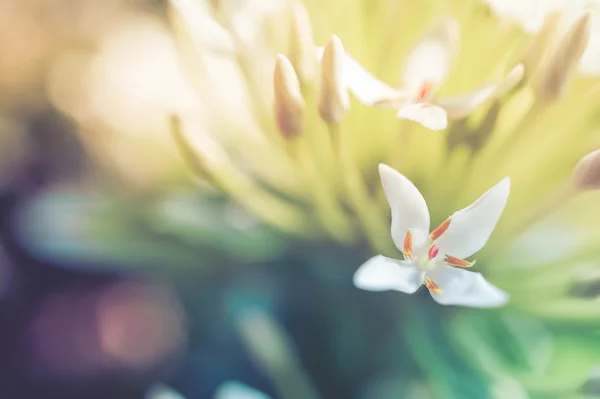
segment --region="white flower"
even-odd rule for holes
[[[446,80],[458,48],[458,29],[455,21],[449,19],[443,21],[419,40],[408,56],[403,71],[403,87],[399,89],[393,88],[381,81],[365,69],[353,57],[346,53],[344,68],[345,82],[350,92],[363,104],[389,107],[397,109],[397,118],[415,121],[432,130],[441,130],[447,128],[447,118],[460,119],[468,116],[478,107],[488,100],[502,96],[520,82],[524,72],[522,64],[514,67],[506,76],[498,82],[487,84],[469,93],[462,95],[443,98],[436,98],[437,91]],[[318,51],[319,59],[322,55],[323,51],[321,47]]]
[[[441,304],[477,307],[496,307],[504,305],[508,300],[508,295],[485,280],[481,274],[464,270],[475,263],[464,260],[480,250],[486,243],[501,216],[508,198],[510,187],[510,180],[506,177],[468,207],[456,212],[429,234],[430,219],[426,202],[416,187],[404,176],[387,165],[380,164],[379,171],[386,196],[392,212],[391,232],[394,243],[404,254],[404,261],[396,260],[379,255],[370,259],[359,268],[354,276],[354,283],[358,288],[373,291],[395,290],[407,293],[414,293],[422,285],[426,285],[434,300]]]

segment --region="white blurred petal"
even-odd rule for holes
[[[365,262],[355,273],[353,279],[354,285],[361,289],[371,291],[378,291],[395,290],[410,294],[414,293],[423,283],[424,272],[410,262],[402,261],[389,258],[380,255],[372,258]]]
[[[447,115],[446,110],[436,105],[425,103],[413,103],[401,106],[397,114],[397,118],[411,120],[419,123],[425,127],[432,130],[444,130],[447,126]]]
[[[231,30],[235,32],[237,38],[248,46],[259,46],[269,42],[268,31],[263,27],[274,21],[280,21],[285,20],[279,16],[284,14],[291,3],[289,0],[270,0],[250,1],[228,0],[219,0],[218,5],[219,13]],[[286,26],[282,24],[282,29]]]
[[[439,251],[439,256],[450,255],[460,258],[466,258],[472,255],[478,251],[486,244],[496,225],[506,205],[510,189],[510,182],[509,178],[505,178],[485,193],[470,206],[454,213],[451,217],[451,222],[447,231],[438,239],[437,244]]]
[[[526,30],[531,33],[536,32],[542,27],[545,14],[551,10],[558,8],[558,2],[554,0],[484,0],[492,9],[497,15],[518,23]]]
[[[600,75],[600,29],[596,28],[591,34],[589,43],[584,53],[580,62],[580,70],[583,74],[590,75]],[[597,21],[594,26],[598,25]]]
[[[220,386],[215,393],[214,399],[269,399],[269,397],[261,392],[246,385],[235,381],[227,381]]]
[[[351,93],[356,97],[358,101],[368,106],[377,105],[385,105],[392,102],[404,101],[407,97],[405,92],[391,87],[376,77],[368,71],[354,58],[350,54],[346,53],[344,63],[344,78],[347,86]],[[323,53],[323,47],[317,47],[317,56],[321,61]]]
[[[400,101],[407,98],[406,94],[402,91],[393,88],[378,79],[364,68],[353,57],[346,53],[345,64],[345,77],[349,89],[360,102],[366,105],[373,105],[379,102],[390,100]]]
[[[496,91],[497,85],[490,84],[480,88],[470,93],[464,95],[441,98],[435,102],[446,111],[448,119],[458,119],[467,117],[476,109],[486,101],[492,97]]]
[[[408,230],[412,230],[413,240],[413,254],[416,256],[425,246],[430,224],[430,217],[426,202],[414,184],[399,172],[384,164],[379,164],[379,171],[384,191],[391,209],[392,218],[391,229],[392,238],[396,246],[399,250],[403,250],[404,239]]]
[[[235,48],[234,40],[230,32],[225,29],[218,21],[214,19],[210,12],[208,3],[195,0],[170,0],[170,4],[176,12],[177,16],[184,27],[187,33],[197,46],[202,49],[208,48],[229,54],[234,54]]]
[[[424,83],[430,84],[437,87],[443,83],[449,73],[452,62],[458,50],[459,34],[458,25],[456,21],[452,19],[445,19],[436,25],[432,30],[419,40],[408,56],[403,73],[403,83],[408,92],[413,93],[418,93],[421,89]]]
[[[436,101],[436,104],[445,109],[449,119],[460,119],[468,116],[484,103],[490,99],[497,98],[502,96],[511,90],[520,82],[524,75],[524,68],[522,64],[518,64],[506,74],[504,78],[494,83],[485,85],[478,89],[470,93],[464,95],[441,98]]]
[[[525,69],[523,64],[518,64],[509,71],[501,81],[497,83],[496,90],[493,97],[500,97],[507,93],[517,86],[522,80],[525,74]]]
[[[440,293],[431,295],[434,300],[439,303],[445,305],[455,305],[484,308],[502,306],[508,302],[508,294],[489,283],[481,274],[447,266],[442,266],[427,273],[427,277],[431,278],[441,289]]]

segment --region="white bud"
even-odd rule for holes
[[[591,26],[591,13],[588,12],[581,16],[571,27],[564,38],[560,41],[554,53],[550,59],[540,77],[536,90],[536,94],[539,99],[549,101],[555,100],[562,96],[571,80],[577,68],[579,62],[589,41]]]
[[[300,134],[303,127],[303,119],[305,104],[301,91],[299,81],[293,66],[289,60],[284,56],[280,54],[277,57],[274,73],[274,91],[276,120],[279,129],[286,138],[291,138]]]
[[[304,5],[300,2],[294,4],[292,11],[292,16],[291,29],[292,27],[291,39],[290,60],[295,69],[300,81],[304,83],[311,82],[315,79],[317,71],[317,57],[315,51],[315,45],[312,27],[309,15]]]
[[[549,50],[554,47],[558,34],[559,23],[561,19],[562,14],[559,10],[549,11],[546,16],[542,27],[538,33],[534,37],[528,47],[525,54],[522,59],[525,70],[525,79],[529,79],[543,64],[544,60],[548,54]]]
[[[583,191],[600,189],[600,150],[596,150],[583,157],[575,167],[572,174],[572,183],[577,189]]]
[[[321,71],[319,91],[319,101],[318,106],[321,117],[327,122],[331,124],[336,124],[340,123],[350,104],[348,91],[344,76],[344,65],[345,51],[341,41],[335,34],[325,46],[321,62]]]

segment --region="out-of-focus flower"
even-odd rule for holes
[[[259,391],[239,382],[235,381],[229,381],[224,383],[219,387],[215,393],[214,399],[268,399],[268,396]]]
[[[388,164],[415,183],[427,199],[431,222],[437,225],[506,176],[511,176],[511,198],[489,242],[478,242],[477,266],[490,282],[510,295],[509,306],[484,312],[437,306],[418,294],[393,299],[393,313],[403,320],[387,341],[369,335],[362,352],[393,353],[387,343],[402,341],[402,360],[412,361],[422,373],[405,379],[439,381],[430,396],[490,397],[462,392],[477,385],[459,383],[470,372],[500,387],[499,392],[530,392],[536,397],[568,397],[577,391],[589,367],[600,359],[600,353],[587,345],[584,334],[595,338],[600,318],[597,297],[600,285],[597,270],[600,215],[597,211],[596,165],[584,156],[600,146],[596,115],[600,94],[596,77],[578,75],[572,66],[581,62],[594,36],[593,21],[580,9],[574,17],[546,18],[546,28],[532,39],[518,26],[504,24],[475,0],[417,2],[401,1],[291,1],[243,2],[196,0],[174,0],[170,2],[182,61],[166,72],[148,47],[142,63],[131,50],[106,42],[102,54],[122,55],[132,80],[111,73],[113,85],[93,84],[104,124],[117,128],[121,120],[128,147],[115,135],[111,147],[120,152],[125,171],[157,190],[148,198],[91,201],[89,193],[41,198],[28,211],[23,235],[30,251],[69,264],[87,256],[129,266],[138,263],[171,272],[186,266],[198,269],[198,248],[214,248],[245,265],[285,254],[311,260],[303,263],[315,276],[315,302],[323,300],[327,322],[341,326],[344,335],[334,345],[356,348],[360,329],[375,307],[369,300],[386,302],[387,295],[365,296],[358,290],[340,301],[328,280],[351,282],[349,267],[375,255],[390,256],[395,253],[394,240],[403,250],[406,229],[390,239],[385,192],[375,183],[378,163]],[[289,350],[274,350],[257,337],[286,342],[277,323],[259,313],[242,318],[243,339],[256,363],[269,373],[283,363],[296,367]],[[132,117],[123,108],[113,113],[106,100],[132,82],[141,82],[154,112],[173,104],[159,119]],[[160,177],[176,175],[183,163],[173,166],[175,142],[196,174],[200,189],[183,197]],[[425,103],[433,103],[448,115],[447,127],[438,134],[371,105],[387,103],[418,119],[428,121]],[[450,255],[447,262],[466,266],[462,259],[474,252],[441,251],[434,257]],[[461,26],[460,52],[450,29],[423,31],[423,26]],[[480,86],[484,89],[458,102],[457,113],[445,101]],[[167,157],[141,157],[147,144],[162,154],[171,138]],[[230,263],[202,256],[202,266],[227,268]],[[315,43],[328,43],[328,51],[319,63]],[[132,127],[152,123],[152,139]],[[141,103],[128,85],[127,108]],[[352,312],[337,312],[339,304],[352,301]],[[174,58],[171,40],[163,49],[165,57]],[[96,55],[100,71],[113,64]],[[243,253],[250,247],[256,247],[250,263]],[[56,101],[72,112],[79,105]],[[131,42],[151,46],[151,41],[138,39]],[[180,66],[190,83],[182,84]],[[482,214],[481,221],[493,220],[492,214]],[[164,82],[178,82],[167,91]],[[146,76],[165,76],[160,82]]]
[[[463,259],[479,251],[485,245],[497,223],[508,199],[510,183],[508,179],[504,179],[467,208],[456,212],[428,235],[430,224],[429,211],[424,199],[416,187],[402,175],[386,165],[380,165],[379,169],[384,190],[392,211],[392,237],[397,248],[404,253],[404,261],[384,257],[380,255],[370,259],[358,269],[354,277],[355,286],[371,291],[394,290],[412,294],[424,284],[436,302],[446,305],[459,305],[477,307],[495,307],[503,305],[508,301],[508,296],[485,280],[481,274],[460,269],[471,267],[474,263]]]
[[[563,15],[563,21],[556,26],[557,30],[562,30],[582,13],[588,11],[592,13],[594,21],[599,16],[600,8],[600,2],[596,0],[530,0],[526,1],[514,0],[482,0],[498,15],[510,21],[516,22],[531,34],[544,31],[544,20],[558,12]],[[582,73],[596,75],[600,73],[599,61],[600,57],[600,26],[597,22],[593,22],[590,44],[585,50],[579,66]]]
[[[458,119],[467,117],[486,101],[502,96],[520,82],[524,72],[522,64],[517,65],[501,80],[495,83],[485,85],[470,93],[436,99],[435,95],[448,76],[452,62],[457,53],[458,27],[453,19],[445,19],[421,39],[407,57],[403,75],[404,89],[394,89],[367,72],[351,55],[346,55],[344,72],[347,86],[356,96],[358,100],[367,105],[377,105],[398,108],[397,117],[415,121],[430,129],[440,130],[447,128],[447,118]]]

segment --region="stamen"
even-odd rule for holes
[[[438,285],[432,280],[430,278],[426,277],[424,280],[424,284],[429,291],[433,294],[440,294],[442,291]]]
[[[437,246],[433,245],[429,248],[428,254],[428,258],[430,259],[434,259],[437,256],[439,252],[439,248]]]
[[[430,97],[431,94],[433,90],[434,86],[433,82],[427,81],[425,82],[424,82],[419,91],[417,97],[417,102],[422,102]]]
[[[475,263],[475,261],[471,262],[470,262],[466,260],[455,257],[449,255],[445,255],[444,261],[449,265],[451,266],[465,268],[472,267]]]
[[[430,233],[429,238],[432,241],[436,241],[442,234],[446,232],[449,227],[451,222],[451,218],[446,219],[446,220]]]
[[[413,238],[412,231],[410,230],[409,229],[405,236],[404,241],[404,256],[406,260],[408,260],[412,259],[412,252]]]

